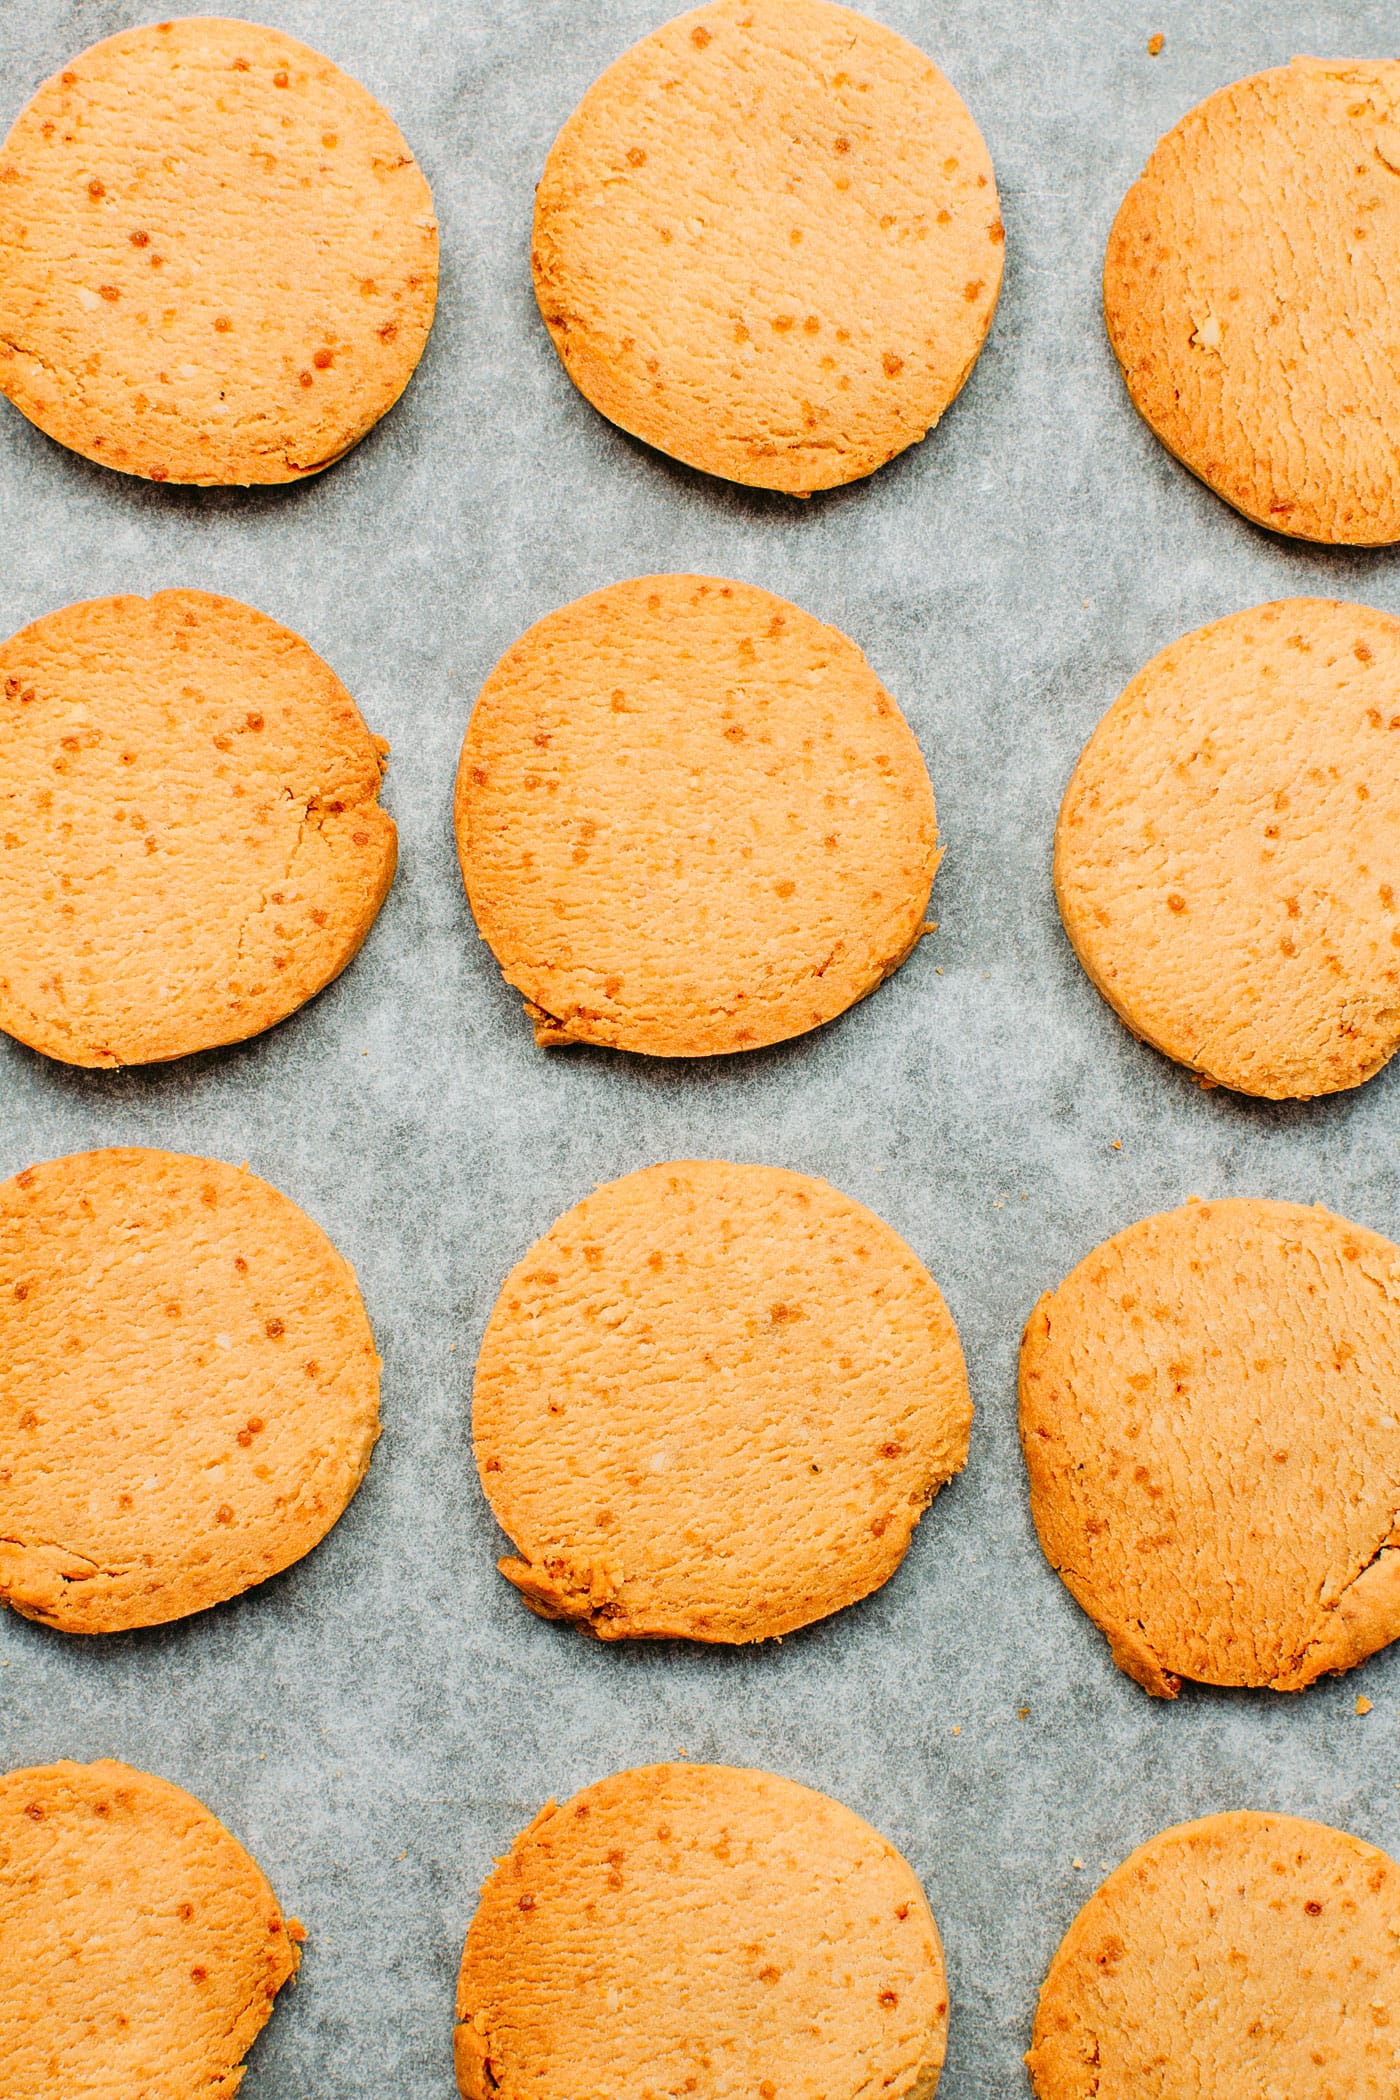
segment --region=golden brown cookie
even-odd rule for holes
[[[1057,1952],[1040,1995],[1028,2065],[1037,2100],[1388,2100],[1400,2087],[1400,1868],[1381,1850],[1340,1831],[1285,1815],[1237,1810],[1166,1829],[1131,1854],[1082,1908]]]
[[[742,583],[664,574],[614,584],[543,618],[504,655],[484,685],[466,733],[457,780],[455,829],[472,910],[508,981],[522,992],[540,1043],[584,1041],[655,1055],[697,1056],[769,1045],[822,1025],[874,989],[917,945],[939,854],[933,797],[920,751],[901,713],[853,642],[781,598]]]
[[[204,17],[124,30],[82,52],[35,93],[0,149],[0,389],[44,432],[89,459],[154,480],[210,484],[284,483],[323,469],[348,451],[394,404],[417,364],[430,329],[436,296],[438,240],[430,190],[397,126],[367,90],[309,47],[266,25]]]
[[[1188,1205],[1138,1222],[1098,1247],[1035,1307],[1022,1340],[1021,1429],[1035,1521],[1047,1559],[1108,1638],[1117,1665],[1157,1696],[1174,1697],[1181,1679],[1299,1691],[1323,1673],[1350,1669],[1400,1633],[1400,1247],[1319,1207],[1249,1198]]]
[[[605,1638],[679,1637],[741,1643],[783,1634],[868,1595],[898,1568],[923,1509],[966,1461],[972,1412],[957,1331],[934,1281],[903,1240],[869,1210],[811,1176],[719,1161],[674,1161],[607,1183],[559,1219],[507,1278],[486,1330],[475,1376],[473,1431],[479,1472],[494,1513],[520,1554],[499,1564],[533,1609]]]
[[[946,2051],[947,1992],[940,1939],[919,1882],[895,1848],[855,1814],[826,1796],[767,1773],[715,1765],[658,1765],[619,1773],[538,1814],[490,1876],[466,1940],[457,1994],[456,2067],[463,2100],[514,2100],[528,2092],[557,2100],[597,2100],[602,2065],[609,2100],[650,2100],[661,2093],[839,2100],[932,2100]]]
[[[532,262],[539,305],[569,376],[612,422],[686,463],[737,482],[804,495],[863,477],[927,434],[965,382],[989,328],[1000,284],[1004,239],[991,161],[966,105],[924,54],[887,28],[827,0],[719,0],[671,21],[624,53],[591,87],[553,145],[536,196]]]
[[[396,826],[375,801],[389,747],[369,733],[349,694],[321,657],[289,629],[236,601],[190,590],[83,602],[37,620],[0,647],[0,1028],[35,1049],[71,1064],[107,1067],[166,1059],[253,1036],[292,1013],[340,972],[359,949],[394,878]]]
[[[272,1889],[252,1858],[202,1802],[160,1778],[106,1760],[10,1771],[0,1779],[0,2090],[19,2100],[230,2100],[242,2082],[246,2053],[271,2014],[276,1993],[297,1970],[304,1930],[296,1919],[284,1919]]]
[[[1108,243],[1103,294],[1109,337],[1136,407],[1170,452],[1245,516],[1280,533],[1322,542],[1377,546],[1400,540],[1400,394],[1389,346],[1400,337],[1400,63],[1299,60],[1232,84],[1205,99],[1160,141],[1118,212]]]
[[[364,1476],[378,1432],[379,1359],[352,1270],[313,1221],[265,1181],[220,1162],[140,1148],[112,1148],[35,1165],[0,1186],[0,1599],[26,1616],[71,1633],[102,1633],[175,1620],[237,1594],[301,1559],[335,1523]]]
[[[1153,659],[1128,685],[1091,737],[1066,792],[1056,833],[1055,884],[1065,926],[1090,978],[1134,1033],[1215,1083],[1270,1098],[1306,1098],[1357,1085],[1377,1071],[1400,1045],[1400,923],[1395,842],[1400,832],[1400,619],[1360,605],[1302,598],[1253,608],[1189,633]]]

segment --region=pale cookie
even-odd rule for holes
[[[675,19],[625,52],[593,85],[555,140],[536,194],[532,263],[539,306],[570,378],[604,416],[675,458],[730,480],[803,496],[866,476],[927,433],[963,386],[986,336],[1000,287],[1004,238],[991,162],[975,123],[953,87],[920,51],[890,30],[827,0],[720,0]]]
[[[683,1637],[742,1643],[783,1634],[867,1596],[895,1572],[925,1507],[966,1461],[972,1412],[958,1334],[935,1283],[904,1241],[871,1212],[822,1181],[780,1169],[678,1160],[607,1183],[559,1219],[508,1277],[486,1328],[475,1377],[473,1429],[478,1468],[494,1514],[519,1551],[499,1566],[541,1616],[571,1620],[602,1639]]]
[[[231,2100],[243,2080],[246,2053],[271,2014],[276,1993],[297,1970],[304,1931],[297,1919],[285,1919],[268,1882],[252,1858],[204,1804],[176,1786],[123,1764],[105,1761],[14,1770],[0,1778],[0,2089],[15,2100],[221,2100]]]
[[[154,480],[208,484],[284,483],[325,468],[351,448],[395,403],[419,360],[431,325],[437,289],[438,237],[429,188],[397,126],[367,90],[309,47],[274,29],[242,21],[200,17],[122,31],[80,53],[29,101],[0,150],[0,389],[45,433],[92,460]]]
[[[854,643],[786,601],[748,585],[682,575],[637,578],[594,593],[540,620],[502,658],[484,685],[465,734],[454,808],[461,868],[476,921],[509,982],[521,992],[541,1043],[584,1041],[653,1055],[696,1056],[749,1049],[800,1035],[840,1014],[898,968],[919,941],[939,852],[933,796],[921,753],[905,720]]]
[[[68,1064],[108,1067],[167,1059],[250,1037],[290,1015],[337,975],[358,951],[393,880],[396,828],[376,799],[389,747],[369,733],[346,689],[322,659],[291,630],[231,599],[182,590],[80,603],[33,622],[0,648],[0,1029]]]
[[[948,2000],[940,1937],[919,1883],[897,1850],[853,1812],[826,1796],[765,1772],[682,1763],[624,1771],[540,1812],[488,1879],[466,1940],[457,1992],[456,2069],[463,2100],[598,2100],[602,2066],[608,2100],[650,2100],[661,2094],[831,2100],[932,2100],[945,2056]]]
[[[1037,2100],[1389,2100],[1400,2088],[1400,1867],[1379,1849],[1335,1829],[1284,1815],[1237,1810],[1166,1829],[1131,1854],[1081,1909],[1055,1956],[1040,1995],[1028,2065]]]
[[[1359,545],[1389,544],[1400,538],[1400,395],[1391,348],[1400,337],[1400,63],[1296,60],[1213,93],[1161,140],[1118,211],[1108,244],[1103,297],[1109,336],[1135,406],[1166,447],[1212,489],[1257,524],[1306,540]]]
[[[1400,1044],[1400,619],[1359,605],[1304,598],[1256,607],[1190,633],[1157,656],[1133,679],[1091,736],[1066,792],[1055,836],[1055,886],[1066,929],[1091,980],[1135,1034],[1215,1083],[1269,1098],[1308,1098],[1357,1085],[1379,1070]]]
[[[141,1148],[112,1148],[33,1166],[0,1186],[0,1601],[63,1632],[103,1633],[175,1620],[234,1596],[302,1558],[335,1523],[364,1476],[378,1432],[379,1359],[352,1269],[308,1216],[258,1177],[220,1162]]]
[[[1021,1430],[1035,1522],[1048,1561],[1109,1640],[1115,1662],[1154,1695],[1173,1697],[1181,1680],[1292,1691],[1356,1664],[1400,1635],[1400,1247],[1319,1207],[1248,1198],[1188,1205],[1138,1222],[1095,1249],[1033,1310],[1020,1351]]]

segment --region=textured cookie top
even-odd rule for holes
[[[272,1889],[251,1857],[206,1807],[183,1790],[118,1762],[14,1770],[0,1778],[0,2057],[6,2093],[27,2100],[231,2100],[243,2076],[243,2058],[271,2013],[274,1997],[298,1966],[302,1927],[283,1917]]]
[[[72,1633],[101,1633],[173,1620],[237,1594],[301,1558],[333,1524],[363,1478],[378,1431],[378,1357],[353,1272],[317,1226],[286,1197],[244,1169],[161,1151],[117,1147],[34,1166],[0,1186],[0,1598],[25,1615]]]
[[[587,1041],[662,1056],[741,1051],[798,1035],[840,1014],[900,965],[918,941],[939,853],[934,802],[922,756],[902,715],[853,642],[786,601],[742,583],[666,574],[615,584],[543,618],[506,653],[483,686],[466,734],[457,781],[456,820],[461,867],[477,923],[508,980],[523,993],[542,1042]]]
[[[617,425],[687,463],[735,481],[801,495],[861,478],[925,435],[960,389],[986,336],[1000,285],[1004,239],[990,157],[957,92],[921,52],[886,28],[826,0],[717,0],[671,22],[624,53],[591,88],[552,146],[537,193],[532,260],[539,305],[566,369],[585,396]]]
[[[1400,619],[1360,605],[1304,598],[1253,608],[1189,633],[1152,660],[1111,707],[1087,745],[1065,795],[1056,835],[1055,882],[1065,926],[1091,978],[1135,1033],[1215,1082],[1269,1098],[1305,1098],[1357,1085],[1381,1067],[1400,1044],[1400,861]]]
[[[1169,450],[1220,495],[1257,523],[1308,540],[1376,546],[1400,540],[1400,392],[1393,367],[1400,339],[1400,63],[1296,60],[1210,95],[1161,140],[1118,212],[1108,244],[1103,293],[1109,335],[1135,405]]]
[[[457,1996],[456,2065],[464,2100],[597,2100],[602,2065],[610,2100],[647,2100],[659,2093],[851,2100],[877,2093],[895,2100],[932,2100],[945,2053],[947,1993],[938,1932],[914,1873],[895,1848],[852,1812],[821,1794],[769,1774],[720,1766],[661,1765],[619,1773],[540,1813],[488,1879],[466,1941]]]
[[[894,1573],[926,1504],[966,1460],[972,1411],[958,1336],[937,1286],[907,1245],[874,1214],[819,1180],[779,1169],[679,1160],[609,1182],[562,1217],[507,1278],[486,1330],[476,1372],[473,1426],[478,1467],[495,1515],[520,1552],[500,1565],[534,1609],[608,1638],[680,1636],[733,1643],[782,1634],[865,1596]]]
[[[1095,1249],[1034,1309],[1021,1346],[1021,1429],[1036,1525],[1048,1560],[1109,1639],[1116,1662],[1151,1692],[1172,1697],[1180,1679],[1294,1690],[1361,1661],[1400,1632],[1400,1247],[1317,1206],[1238,1198],[1197,1204],[1142,1220]]]
[[[364,88],[310,48],[268,26],[202,17],[122,31],[82,52],[35,94],[0,149],[0,388],[44,432],[95,461],[152,479],[206,484],[286,482],[323,469],[353,446],[399,397],[421,355],[435,309],[438,241],[430,191],[395,123]]]
[[[1238,1810],[1166,1829],[1130,1855],[1080,1911],[1055,1957],[1040,1996],[1028,2064],[1037,2100],[1339,2100],[1388,2100],[1400,2087],[1400,1867],[1376,1847],[1326,1826],[1281,1815]]]
[[[0,1027],[35,1049],[74,1065],[105,1066],[161,1060],[248,1037],[285,1018],[343,969],[361,944],[394,877],[396,828],[375,800],[389,747],[370,735],[349,694],[322,659],[289,629],[232,600],[192,591],[166,591],[148,599],[121,596],[77,604],[34,622],[0,647]]]

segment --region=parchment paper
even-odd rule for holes
[[[1055,1944],[1109,1863],[1166,1823],[1229,1805],[1275,1806],[1338,1824],[1400,1853],[1400,1650],[1299,1697],[1194,1691],[1160,1705],[1123,1677],[1037,1550],[1014,1430],[1016,1342],[1031,1303],[1101,1237],[1194,1191],[1313,1198],[1399,1236],[1398,1063],[1358,1093],[1278,1108],[1199,1088],[1122,1029],[1083,976],[1060,929],[1048,878],[1053,815],[1079,746],[1132,671],[1183,630],[1264,598],[1316,591],[1400,610],[1397,555],[1329,552],[1266,536],[1193,481],[1137,422],[1104,339],[1097,286],[1110,218],[1158,135],[1212,88],[1296,54],[1394,56],[1393,1],[875,0],[871,11],[927,48],[967,99],[994,153],[1007,228],[1007,279],[988,348],[940,430],[871,480],[805,504],[730,487],[677,466],[613,430],[572,389],[537,318],[527,268],[532,187],[556,130],[602,65],[671,10],[651,0],[249,0],[368,83],[398,119],[432,182],[443,233],[443,295],[424,365],[391,417],[331,473],[289,490],[197,492],[134,482],[63,452],[0,403],[0,622],[5,632],[76,597],[185,584],[230,593],[291,624],[329,659],[394,750],[385,798],[401,829],[399,880],[357,964],[304,1012],[249,1045],[127,1074],[80,1074],[0,1040],[0,1170],[104,1142],[149,1143],[250,1163],[316,1217],[357,1267],[384,1359],[384,1435],[365,1488],[316,1553],[243,1599],[162,1631],[83,1641],[0,1616],[0,1752],[6,1765],[113,1754],[191,1788],[244,1839],[311,1933],[303,1969],[254,2052],[246,2100],[449,2100],[453,1975],[482,1876],[537,1806],[617,1767],[678,1754],[769,1767],[842,1797],[904,1849],[925,1883],[949,1951],[953,2018],[944,2100],[1021,2095],[1033,1999]],[[969,1468],[924,1518],[902,1571],[867,1604],[760,1651],[597,1646],[533,1618],[493,1569],[499,1546],[469,1455],[468,1400],[475,1346],[504,1272],[560,1211],[603,1178],[684,1154],[773,1162],[825,1176],[886,1216],[931,1266],[961,1326],[978,1409]],[[930,765],[947,852],[933,895],[939,933],[871,1000],[816,1035],[759,1055],[687,1065],[537,1048],[468,916],[451,845],[452,769],[473,695],[499,653],[540,614],[611,579],[662,568],[728,574],[784,593],[856,638],[911,720]],[[77,48],[154,13],[139,0],[6,0],[0,11],[2,123]]]

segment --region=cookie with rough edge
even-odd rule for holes
[[[546,1045],[579,1040],[652,1055],[697,1056],[758,1048],[819,1027],[873,990],[919,943],[939,852],[934,801],[921,753],[901,712],[851,640],[785,600],[741,582],[663,574],[612,585],[544,617],[504,654],[483,687],[464,737],[454,806],[460,863],[477,925]]]
[[[123,30],[82,52],[35,93],[0,148],[0,388],[41,431],[87,458],[136,476],[204,485],[288,482],[322,470],[355,445],[398,399],[423,352],[437,299],[438,236],[429,187],[396,125],[368,91],[315,51],[269,26],[206,16]]]
[[[1170,645],[1134,678],[1097,727],[1067,788],[1055,836],[1055,886],[1065,926],[1089,977],[1134,1033],[1214,1083],[1272,1099],[1307,1098],[1358,1085],[1384,1065],[1400,1044],[1400,909],[1395,841],[1400,832],[1400,621],[1388,613],[1327,599],[1297,599],[1253,608],[1210,624]]]
[[[972,1411],[958,1335],[936,1284],[905,1242],[869,1210],[819,1180],[783,1169],[676,1160],[604,1185],[558,1220],[508,1276],[486,1329],[476,1371],[472,1433],[482,1484],[495,1516],[518,1550],[499,1566],[533,1610],[605,1639],[681,1637],[734,1644],[781,1635],[867,1596],[896,1571],[924,1508],[966,1461]]]
[[[991,161],[974,120],[952,86],[920,50],[867,17],[824,0],[717,0],[668,23],[624,53],[597,79],[555,140],[537,190],[532,255],[537,301],[566,370],[584,395],[616,425],[685,463],[733,481],[803,496],[866,476],[928,433],[964,384],[989,329],[1001,279],[1004,237]]]
[[[392,882],[396,863],[396,827],[376,799],[389,747],[367,729],[350,695],[325,662],[294,632],[237,601],[200,592],[175,590],[83,602],[37,620],[0,646],[0,1027],[32,1048],[69,1064],[109,1067],[168,1059],[250,1037],[287,1017],[341,972],[359,949]]]
[[[456,2070],[464,2100],[547,2093],[551,2100],[597,2100],[600,2065],[606,2065],[609,2100],[648,2100],[657,2093],[750,2094],[761,2100],[800,2094],[852,2100],[877,2092],[894,2100],[933,2100],[945,2054],[948,2000],[940,1937],[918,1881],[897,1849],[855,1814],[829,1797],[765,1772],[681,1763],[623,1771],[541,1811],[490,1874],[466,1940],[457,1992]]]
[[[1107,248],[1103,296],[1109,337],[1135,406],[1166,448],[1219,495],[1256,523],[1303,540],[1377,546],[1400,540],[1400,388],[1380,346],[1400,339],[1400,62],[1300,59],[1222,88],[1188,113],[1159,143],[1117,213]]]
[[[1100,1245],[1035,1307],[1022,1339],[1019,1413],[1034,1519],[1046,1557],[1109,1642],[1116,1664],[1156,1696],[1174,1697],[1182,1680],[1293,1691],[1358,1664],[1400,1633],[1400,1247],[1321,1208],[1252,1198],[1199,1202],[1140,1221]]]
[[[0,2085],[27,2100],[152,2100],[196,2094],[230,2100],[243,2080],[246,2053],[269,2018],[279,1989],[296,1973],[306,1933],[298,1920],[285,1918],[266,1878],[241,1844],[198,1799],[161,1779],[114,1761],[12,1770],[0,1778]]]
[[[1235,1810],[1168,1828],[1131,1853],[1086,1903],[1062,1941],[1041,1991],[1027,2063],[1036,2100],[1265,2100],[1384,2100],[1400,2086],[1400,1866],[1362,1839],[1310,1821],[1273,1813]]]
[[[37,1164],[0,1185],[0,1602],[63,1632],[99,1634],[175,1620],[234,1596],[302,1558],[336,1522],[364,1476],[378,1432],[379,1359],[353,1272],[312,1219],[262,1179],[221,1162],[141,1148],[113,1148]]]

